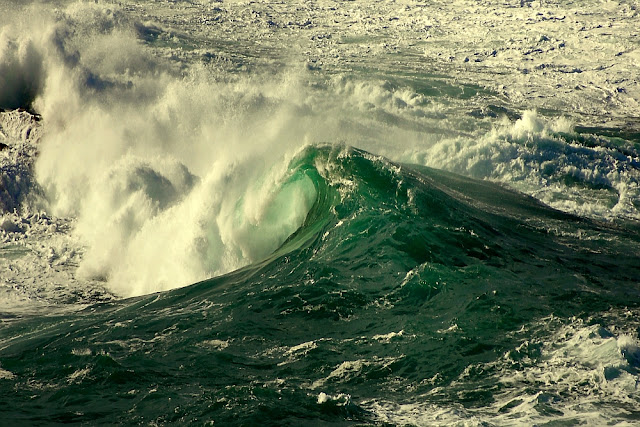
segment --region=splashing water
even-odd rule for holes
[[[637,85],[625,79],[637,55],[630,37],[637,13],[632,1],[594,2],[591,15],[567,2],[507,4],[457,2],[347,3],[328,0],[316,4],[186,1],[126,1],[1,4],[0,12],[0,322],[0,413],[20,424],[51,422],[293,424],[309,422],[436,425],[440,424],[633,423],[638,414],[637,272],[640,159],[634,113]],[[504,29],[473,41],[462,36],[492,26]],[[601,19],[620,40],[611,40],[595,20]],[[585,63],[585,48],[601,66]],[[603,45],[615,50],[609,67]]]

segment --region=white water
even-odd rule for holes
[[[427,5],[419,2],[344,4],[327,1],[300,10],[286,4],[227,2],[222,4],[206,2],[62,2],[51,5],[24,3],[14,9],[4,4],[0,40],[1,102],[4,107],[31,107],[43,116],[42,126],[25,117],[20,123],[3,112],[3,138],[13,148],[4,151],[3,179],[13,184],[4,193],[3,242],[34,247],[30,215],[45,210],[53,223],[69,224],[68,230],[46,235],[59,243],[41,250],[75,254],[56,266],[62,275],[44,288],[77,280],[87,283],[106,282],[107,288],[119,295],[135,295],[173,288],[233,270],[270,254],[302,223],[315,195],[308,181],[283,189],[289,160],[307,143],[347,143],[399,161],[419,163],[483,179],[498,180],[561,210],[600,219],[639,218],[640,195],[637,150],[623,151],[603,138],[586,136],[593,148],[578,143],[571,127],[588,116],[596,126],[635,120],[638,85],[626,75],[638,65],[631,29],[638,15],[635,2],[593,2],[594,13],[563,2],[526,3],[527,7],[460,1]],[[505,104],[512,108],[524,107],[522,118],[509,120],[487,110],[487,103]],[[487,93],[469,99],[445,96],[446,91],[477,90],[462,83],[486,85]],[[14,257],[3,262],[15,270],[40,272],[40,264]],[[557,118],[549,118],[529,108],[559,109]],[[421,83],[442,93],[434,97],[419,91]],[[38,154],[34,178],[28,170],[37,146]],[[26,129],[38,129],[27,138]],[[41,264],[52,267],[46,256]]]
[[[304,142],[304,135],[296,131],[290,98],[296,86],[287,84],[285,75],[274,82],[260,81],[260,77],[219,84],[207,69],[197,68],[180,77],[164,62],[147,56],[124,17],[101,6],[80,3],[71,5],[58,20],[45,24],[42,34],[14,37],[7,51],[10,58],[19,57],[25,49],[40,59],[44,88],[32,105],[45,119],[46,133],[40,144],[35,176],[46,197],[46,208],[57,217],[77,218],[73,231],[86,251],[77,270],[78,278],[106,280],[112,290],[121,295],[134,295],[176,287],[230,271],[267,256],[301,225],[315,197],[313,187],[300,182],[295,188],[281,188],[288,173],[287,166],[290,158]],[[9,63],[19,74],[26,65],[18,60]]]
[[[495,380],[500,386],[493,395],[494,401],[489,405],[479,408],[465,408],[462,404],[450,407],[441,407],[420,402],[429,400],[428,395],[407,403],[389,402],[382,399],[363,402],[364,408],[375,413],[379,421],[393,424],[477,426],[490,425],[518,426],[525,425],[544,425],[548,423],[597,426],[612,424],[631,427],[636,409],[638,381],[637,364],[640,357],[639,344],[636,338],[637,318],[638,313],[629,311],[605,313],[605,322],[628,324],[623,331],[613,326],[608,329],[599,325],[590,325],[581,319],[572,319],[568,322],[552,317],[541,319],[538,323],[524,326],[517,334],[527,338],[542,333],[542,338],[531,338],[492,363],[470,365],[450,387],[462,384],[470,388],[474,370],[494,372]],[[428,393],[437,396],[442,390],[436,386]]]
[[[286,186],[289,160],[307,143],[344,142],[403,162],[415,162],[509,185],[559,209],[602,220],[639,219],[640,196],[637,152],[620,150],[606,138],[586,136],[590,145],[578,144],[573,125],[609,126],[638,131],[639,97],[638,1],[533,2],[453,1],[340,2],[328,0],[307,4],[229,1],[13,2],[0,0],[0,107],[31,107],[43,117],[38,123],[30,113],[0,112],[0,141],[10,147],[0,152],[0,312],[22,314],[61,303],[86,302],[171,289],[235,269],[270,254],[301,224],[314,198],[314,188],[305,180]],[[610,421],[617,408],[597,408],[597,395],[605,394],[623,406],[636,386],[628,357],[638,357],[637,344],[626,331],[600,331],[576,321],[550,333],[552,338],[540,344],[542,358],[510,381],[548,385],[550,389],[568,390],[586,382],[586,389],[572,401],[555,401],[543,392],[521,397],[508,390],[495,401],[493,422],[515,425],[551,421],[555,416],[538,417],[537,404],[563,409],[562,418],[598,425]],[[488,416],[458,407],[437,408],[414,403],[364,402],[383,421],[395,423],[482,425]],[[486,87],[488,94],[468,99],[424,95],[417,83],[462,90],[464,83]],[[487,104],[506,106],[522,118],[509,120],[488,110]],[[340,365],[327,375],[345,375],[365,363],[388,363],[380,360]],[[348,395],[328,396],[317,383],[318,402],[333,399],[347,404]],[[512,363],[507,354],[497,365]]]

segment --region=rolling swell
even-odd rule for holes
[[[0,394],[0,407],[14,407],[11,418],[27,423],[68,422],[136,423],[203,422],[274,425],[299,424],[308,419],[348,423],[381,421],[372,410],[381,400],[399,403],[427,402],[436,406],[490,411],[498,396],[512,389],[525,396],[528,383],[504,384],[499,377],[518,373],[541,360],[541,340],[575,317],[597,325],[612,310],[637,310],[639,269],[634,256],[640,244],[636,225],[609,226],[551,210],[532,199],[484,181],[476,181],[424,167],[396,164],[361,150],[339,147],[308,147],[292,162],[289,183],[309,178],[316,189],[316,199],[302,227],[267,259],[226,275],[180,289],[87,308],[81,313],[15,321],[0,330],[1,375],[7,385]],[[637,373],[639,362],[631,356],[621,371]],[[523,329],[534,331],[527,336],[518,333]],[[503,413],[519,406],[513,402]]]

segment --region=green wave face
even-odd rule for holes
[[[310,419],[334,423],[376,423],[384,421],[374,409],[384,402],[431,405],[435,408],[457,408],[463,419],[469,414],[482,418],[516,411],[523,401],[536,398],[535,409],[540,416],[556,416],[553,405],[563,405],[561,392],[544,399],[527,381],[504,382],[504,377],[516,376],[544,362],[546,344],[556,331],[577,319],[589,325],[605,324],[609,329],[630,324],[616,313],[638,309],[640,267],[635,256],[640,250],[640,237],[636,225],[607,226],[554,211],[524,196],[485,181],[477,181],[422,167],[396,164],[362,151],[340,147],[309,147],[291,162],[291,174],[278,197],[286,198],[295,186],[316,197],[303,226],[267,259],[230,274],[173,291],[88,308],[81,313],[15,321],[0,328],[0,405],[13,419],[26,423],[72,422],[129,423],[185,423],[214,421],[223,425],[299,425]],[[611,378],[638,373],[639,359],[627,351],[626,362],[608,371]],[[511,395],[522,397],[496,409],[498,398]],[[601,405],[614,407],[620,402],[604,400]]]

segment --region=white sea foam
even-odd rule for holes
[[[323,392],[320,392],[317,397],[317,403],[321,405],[330,402],[334,402],[338,406],[345,406],[351,403],[351,395],[341,393],[336,395],[329,395]]]
[[[380,421],[394,424],[471,426],[492,424],[513,426],[524,425],[539,425],[548,422],[563,422],[568,424],[601,425],[607,424],[632,425],[633,415],[624,408],[635,408],[640,395],[638,390],[640,359],[638,340],[630,334],[637,326],[636,320],[630,322],[629,330],[608,329],[598,324],[590,325],[581,320],[566,321],[551,317],[529,326],[524,333],[530,336],[536,328],[549,334],[543,338],[526,341],[500,359],[487,365],[470,365],[453,384],[464,383],[470,388],[468,372],[479,369],[485,372],[495,372],[495,378],[501,385],[494,395],[494,403],[480,408],[467,408],[461,405],[441,406],[431,402],[430,395],[442,392],[437,388],[410,403],[394,402],[378,399],[359,403],[362,407],[375,413]],[[604,318],[613,317],[616,324],[625,318],[631,320],[637,318],[637,313],[605,313]]]
[[[226,349],[229,345],[229,340],[221,340],[214,339],[210,340],[207,340],[203,341],[200,345],[204,347],[219,351]]]
[[[57,19],[45,26],[42,34],[19,35],[12,43],[39,52],[45,82],[33,105],[45,117],[46,130],[36,168],[36,176],[45,193],[51,212],[59,217],[78,217],[75,232],[87,248],[79,269],[80,278],[104,280],[121,295],[131,295],[177,287],[237,268],[264,257],[278,247],[302,222],[316,195],[312,184],[302,179],[287,185],[289,159],[305,143],[304,134],[296,125],[295,105],[289,99],[295,88],[287,75],[275,82],[244,80],[220,84],[206,69],[194,67],[185,77],[177,77],[163,61],[149,58],[134,36],[134,28],[122,14],[100,5],[77,3],[64,10]]]
[[[80,383],[86,379],[87,377],[91,373],[91,369],[89,368],[83,368],[75,371],[67,376],[67,382],[70,383]]]
[[[583,216],[602,219],[629,218],[640,218],[640,212],[636,207],[640,201],[640,170],[636,166],[640,160],[639,153],[625,153],[618,147],[594,136],[577,137],[570,122],[565,117],[554,121],[545,120],[533,111],[526,111],[521,118],[512,123],[505,119],[489,132],[474,139],[462,138],[444,139],[425,150],[416,150],[407,156],[412,161],[478,178],[499,181],[536,198],[555,208]],[[581,139],[588,143],[580,143]]]
[[[169,62],[150,56],[136,38],[136,25],[123,12],[101,5],[80,2],[72,4],[43,26],[41,32],[19,33],[12,42],[15,46],[28,46],[41,57],[39,79],[45,79],[40,92],[34,98],[33,107],[44,116],[46,129],[36,167],[36,177],[45,194],[49,210],[58,217],[77,217],[74,233],[87,248],[77,274],[85,280],[103,280],[119,295],[133,295],[173,288],[236,269],[264,257],[278,247],[301,224],[316,195],[311,183],[304,180],[287,185],[289,159],[308,141],[335,141],[352,134],[354,143],[372,141],[371,133],[352,128],[351,118],[345,114],[354,102],[361,106],[376,102],[391,110],[404,109],[412,103],[411,95],[383,85],[362,85],[340,80],[332,87],[348,101],[332,101],[332,93],[313,93],[303,85],[296,67],[276,78],[258,75],[221,80],[210,68],[194,65],[180,76]],[[391,144],[391,132],[386,131],[385,143]]]
[[[11,380],[15,378],[15,375],[9,371],[0,368],[0,380]]]
[[[409,1],[402,5],[364,4],[345,10],[326,0],[313,9],[313,25],[286,4],[225,3],[224,8],[154,8],[142,2],[68,2],[55,10],[44,5],[22,4],[13,12],[4,6],[0,32],[0,69],[9,79],[0,84],[0,100],[7,106],[31,107],[42,114],[46,136],[39,139],[35,186],[26,160],[15,157],[2,172],[11,190],[0,195],[4,213],[20,207],[31,193],[28,212],[47,210],[54,223],[74,224],[68,244],[75,251],[64,271],[85,281],[103,281],[119,295],[133,295],[176,287],[229,271],[268,255],[302,223],[316,193],[305,179],[286,186],[288,161],[305,143],[345,142],[400,161],[416,162],[480,178],[500,181],[562,210],[597,218],[639,217],[640,195],[637,153],[619,149],[596,136],[581,144],[571,125],[601,105],[600,88],[610,95],[606,107],[619,121],[633,111],[638,85],[624,77],[638,54],[623,36],[637,12],[625,1],[623,16],[605,11],[587,15],[560,1],[537,9],[463,3],[478,12],[463,22],[458,19],[460,4],[430,5]],[[445,96],[448,91],[476,90],[456,80],[485,84],[497,94],[487,95],[492,102],[503,96],[513,105],[559,109],[572,119],[548,119],[530,110],[517,120],[494,117],[472,101]],[[587,47],[562,20],[562,12],[594,30],[597,19],[609,20],[623,40],[611,48],[622,49],[610,68],[589,67],[580,56],[588,49],[607,64],[606,35],[591,34]],[[582,70],[594,83],[581,85],[579,101],[575,91],[556,97],[538,95],[555,78],[564,89],[584,81],[569,66]],[[463,37],[465,30],[479,35],[487,22],[512,30],[510,41],[502,32],[494,32],[484,47]],[[272,26],[250,17],[265,6],[282,12],[271,16],[282,30],[274,38]],[[453,61],[459,77],[420,75],[426,57],[435,71],[450,70]],[[28,129],[40,131],[36,125],[23,126],[23,133],[0,129],[2,140],[24,141]],[[3,218],[2,229],[15,240],[23,215],[19,221]],[[400,78],[386,56],[394,51],[408,72]],[[514,31],[525,20],[540,34],[535,37]],[[569,53],[567,65],[548,67],[561,51]],[[261,41],[266,52],[252,62],[255,40]],[[352,63],[365,70],[359,74],[341,72]],[[380,45],[373,36],[382,31],[389,41]],[[215,38],[230,39],[230,44],[210,45]],[[208,13],[234,19],[205,20]],[[430,97],[421,84],[442,95]],[[438,15],[424,14],[427,7],[436,7]],[[479,48],[502,45],[489,53]],[[577,106],[574,110],[563,104],[573,100]],[[35,141],[26,144],[35,154]],[[393,16],[391,21],[374,16]]]

